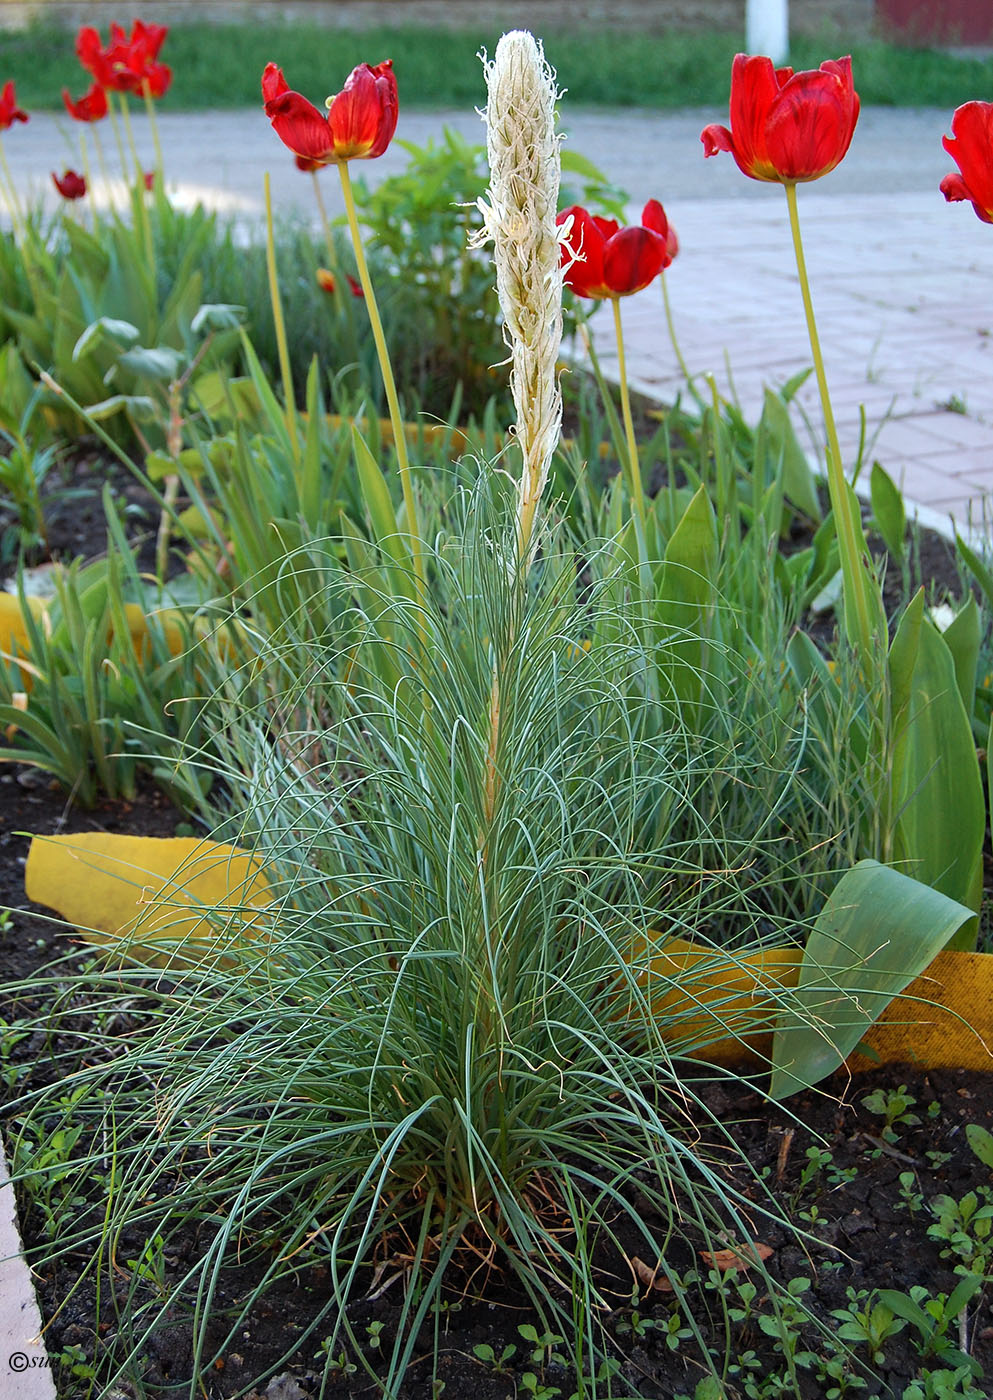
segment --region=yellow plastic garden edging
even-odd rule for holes
[[[218,951],[217,919],[208,925],[203,910],[229,909],[236,917],[234,937],[265,938],[263,911],[271,902],[270,887],[257,859],[236,847],[195,838],[151,838],[89,833],[33,838],[26,866],[26,893],[31,900],[58,911],[89,943],[143,949],[151,962],[162,960],[155,946],[166,938],[173,949],[180,940],[187,958]],[[671,1023],[684,1044],[690,1039],[703,1043],[711,1032],[724,1033],[703,1052],[708,1061],[733,1065],[749,1052],[766,1055],[776,990],[796,985],[801,955],[800,949],[765,950],[749,955],[724,955],[680,939],[668,938],[650,955],[645,985],[664,988],[650,1003],[661,1024]],[[846,1062],[853,1072],[879,1063],[911,1062],[925,1068],[993,1068],[993,955],[944,951],[892,1003],[863,1040],[872,1055],[855,1054]],[[632,950],[640,959],[649,950],[641,945]]]

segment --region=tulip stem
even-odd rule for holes
[[[347,161],[338,161],[338,166],[347,218],[353,246],[357,270],[374,339],[388,406],[403,497],[419,604],[423,606],[426,593],[422,538],[420,532],[406,441],[405,427],[401,413],[391,363],[362,240]]]
[[[16,184],[9,166],[2,141],[0,141],[0,171],[7,187],[6,198],[10,212],[14,231],[17,235],[19,225],[24,226],[24,213],[17,192]]]
[[[103,181],[106,187],[108,203],[112,213],[116,216],[117,208],[110,175],[107,166],[102,142],[98,131],[94,127],[93,134],[94,143],[98,163]]]
[[[678,365],[689,387],[692,388],[692,379],[686,362],[677,339],[665,272],[664,269],[660,276],[664,308],[669,336]]]
[[[634,429],[626,371],[626,363],[619,297],[611,297],[618,358],[618,374],[622,417],[627,445],[629,479],[632,505],[644,536],[646,535],[645,506],[637,440]]]
[[[89,197],[90,212],[94,234],[99,234],[100,228],[100,221],[96,203],[95,190],[89,158],[85,129],[81,128],[79,134],[80,157]]]
[[[287,337],[279,288],[276,259],[270,176],[267,170],[264,176],[264,193],[266,212],[266,261],[271,305],[284,392],[286,425],[300,488],[301,451],[297,432],[296,407]]]
[[[856,497],[844,474],[840,448],[815,319],[800,230],[795,181],[785,185],[793,243],[811,350],[821,403],[827,440],[827,471],[828,487],[838,540],[844,590],[844,620],[848,641],[858,649],[866,679],[878,671],[873,644],[886,636],[878,589],[870,593],[865,541]]]
[[[156,172],[159,183],[164,182],[164,162],[154,102],[149,81],[145,79],[143,83],[143,93],[155,152]]]

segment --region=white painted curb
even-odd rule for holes
[[[14,1194],[2,1148],[0,1144],[0,1396],[10,1400],[56,1400],[56,1392],[45,1345],[41,1337],[42,1324],[30,1272],[21,1252],[21,1244],[17,1226]]]

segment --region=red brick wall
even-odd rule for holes
[[[876,0],[877,24],[887,38],[917,42],[968,45],[993,45],[993,3],[989,0],[941,0],[940,4],[932,0]]]

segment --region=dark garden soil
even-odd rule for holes
[[[993,1075],[887,1067],[853,1080],[839,1073],[815,1092],[779,1107],[725,1080],[695,1086],[717,1121],[729,1126],[755,1177],[729,1161],[726,1145],[709,1144],[715,1170],[756,1203],[752,1240],[769,1250],[766,1268],[779,1284],[810,1280],[800,1299],[813,1321],[797,1324],[800,1394],[818,1400],[840,1383],[827,1362],[846,1368],[852,1394],[897,1396],[923,1370],[941,1366],[934,1356],[922,1362],[912,1326],[879,1342],[876,1357],[847,1331],[849,1356],[843,1363],[818,1327],[837,1337],[836,1310],[864,1307],[866,1291],[925,1287],[932,1298],[952,1292],[958,1282],[948,1240],[928,1235],[937,1220],[932,1201],[976,1192],[983,1209],[993,1203],[993,1171],[971,1151],[965,1128],[972,1123],[993,1131]],[[511,1277],[493,1273],[480,1297],[471,1284],[446,1296],[420,1340],[401,1400],[507,1400],[528,1393],[567,1400],[575,1385],[554,1344],[535,1350],[518,1329],[529,1324],[544,1331]],[[188,834],[187,818],[147,781],[132,800],[78,811],[43,773],[18,766],[0,764],[0,903],[14,911],[0,934],[0,977],[6,982],[28,977],[79,946],[25,900],[22,878],[30,833],[105,831],[157,836]],[[321,1396],[374,1397],[376,1386],[346,1345],[335,1369],[326,1372],[320,1329],[300,1347],[297,1340],[329,1298],[329,1275],[316,1246],[299,1257],[299,1270],[255,1307],[237,1337],[199,1379],[197,1393],[210,1400],[249,1394],[256,1400],[316,1400]],[[625,1395],[624,1382],[658,1400],[690,1395],[704,1373],[673,1291],[639,1241],[620,1238],[618,1247],[602,1246],[602,1288],[615,1305],[605,1319],[619,1368],[614,1393]],[[117,1322],[105,1285],[99,1318],[92,1277],[71,1294],[81,1261],[69,1256],[41,1267],[35,1278],[62,1400],[89,1394],[77,1372],[113,1340]],[[106,478],[135,509],[128,528],[155,531],[156,514],[144,493],[95,452],[77,452],[59,489],[76,491],[54,515],[50,543],[56,556],[93,555],[106,543],[99,489]],[[746,1259],[727,1290],[728,1304],[746,1315],[731,1323],[730,1356],[746,1372],[727,1379],[728,1400],[757,1394],[754,1385],[786,1370],[781,1344],[762,1327],[772,1314],[762,1276],[751,1270],[757,1293],[746,1305],[739,1290],[749,1278]],[[176,1293],[172,1324],[152,1338],[144,1353],[142,1389],[125,1384],[104,1395],[119,1400],[185,1395],[191,1369],[190,1299]],[[725,1353],[717,1293],[706,1281],[705,1245],[690,1220],[666,1259],[687,1282],[690,1311],[718,1357]],[[350,1308],[351,1321],[373,1367],[394,1331],[405,1284],[400,1269],[387,1269]],[[979,1393],[993,1393],[993,1320],[989,1308],[989,1284],[970,1302],[964,1333],[955,1323],[949,1345],[964,1346],[986,1374]],[[913,572],[941,593],[961,591],[951,548],[940,536],[921,533]],[[253,1265],[247,1261],[225,1278],[213,1303],[214,1328],[206,1354],[220,1346],[239,1299],[253,1289]],[[204,1246],[193,1225],[169,1241],[166,1274],[179,1276]],[[905,1094],[904,1119],[890,1127],[865,1099],[874,1091]],[[758,1208],[766,1186],[806,1238],[769,1223]],[[22,1201],[22,1229],[29,1250],[42,1243],[43,1219],[36,1204]],[[16,1044],[10,1055],[43,1076],[45,1048],[40,1039]],[[993,1280],[993,1240],[977,1226],[973,1246],[990,1254],[980,1270]],[[662,1239],[667,1228],[645,1201],[644,1221]],[[55,977],[64,986],[72,968],[63,962]],[[253,1376],[277,1374],[251,1390]],[[748,1242],[728,1237],[728,1250]],[[708,1150],[705,1128],[698,1149]]]

